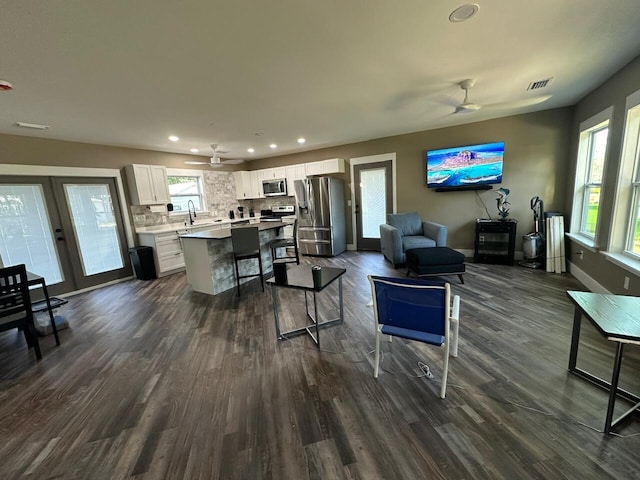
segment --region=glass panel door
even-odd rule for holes
[[[75,237],[79,248],[80,258],[84,276],[88,276],[122,268],[124,265],[121,252],[122,246],[119,241],[112,199],[107,184],[88,185],[70,184],[64,184],[64,191],[70,213]]]
[[[362,236],[365,238],[380,238],[380,234],[379,225],[385,223],[386,219],[386,207],[385,168],[375,168],[362,171],[360,177],[360,185],[362,200],[361,206],[362,220]]]
[[[382,162],[368,163],[354,166],[355,203],[356,237],[357,250],[373,250],[380,251],[380,225],[386,223],[386,214],[392,212],[393,181],[392,176],[392,160]]]
[[[0,178],[0,255],[4,265],[26,264],[27,270],[45,278],[51,294],[73,290],[72,274],[68,261],[68,256],[60,236],[61,228],[59,215],[56,208],[50,181],[47,177],[29,177],[5,176]]]
[[[101,284],[131,275],[131,265],[127,250],[127,245],[115,181],[111,178],[55,177],[53,183],[63,227],[64,239],[73,259],[71,263],[76,288],[81,289]]]

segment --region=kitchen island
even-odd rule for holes
[[[216,295],[236,286],[235,270],[232,249],[230,228],[215,229],[180,235],[188,282],[195,291],[212,295]],[[258,227],[259,232],[261,256],[264,275],[272,271],[272,263],[271,254],[268,244],[271,240],[282,237],[283,228],[287,224],[280,222],[265,222],[250,225]],[[247,260],[239,262],[240,274],[244,275],[257,272],[258,266],[256,261]],[[242,284],[250,279],[241,279]]]

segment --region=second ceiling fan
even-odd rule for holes
[[[196,161],[186,161],[185,164],[198,165],[208,165],[213,168],[215,168],[230,164],[237,164],[245,162],[243,159],[222,159],[219,154],[225,154],[229,152],[225,151],[218,151],[218,144],[210,144],[214,154],[210,157],[210,162]]]
[[[469,97],[469,92],[476,82],[474,79],[466,79],[459,83],[460,88],[466,92],[462,103],[455,106],[454,114],[465,113],[472,113],[480,109],[495,108],[520,108],[535,105],[543,102],[551,98],[551,95],[541,95],[510,102],[505,102],[482,105],[471,101]]]

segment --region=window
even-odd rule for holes
[[[198,170],[178,169],[167,168],[167,178],[170,200],[174,207],[174,213],[187,213],[190,199],[192,201],[196,212],[206,211],[206,203],[204,195],[203,180],[203,172]]]
[[[626,107],[625,129],[622,146],[621,163],[617,187],[610,244],[612,254],[619,254],[631,261],[640,262],[640,90],[627,98]]]
[[[582,123],[580,127],[580,132],[573,207],[571,232],[580,236],[583,242],[590,246],[596,247],[596,237],[600,215],[600,203],[604,169],[606,161],[610,119],[614,108],[610,108]]]
[[[625,251],[640,260],[640,143],[638,139],[640,135],[640,104],[628,110],[625,140],[623,146],[623,162],[633,163],[633,175],[629,185],[631,192],[631,206],[627,213],[628,217],[626,241],[626,246]]]

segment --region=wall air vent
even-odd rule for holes
[[[527,90],[534,90],[543,88],[547,87],[549,83],[553,80],[553,77],[551,77],[546,79],[537,81],[531,82],[528,87]]]

